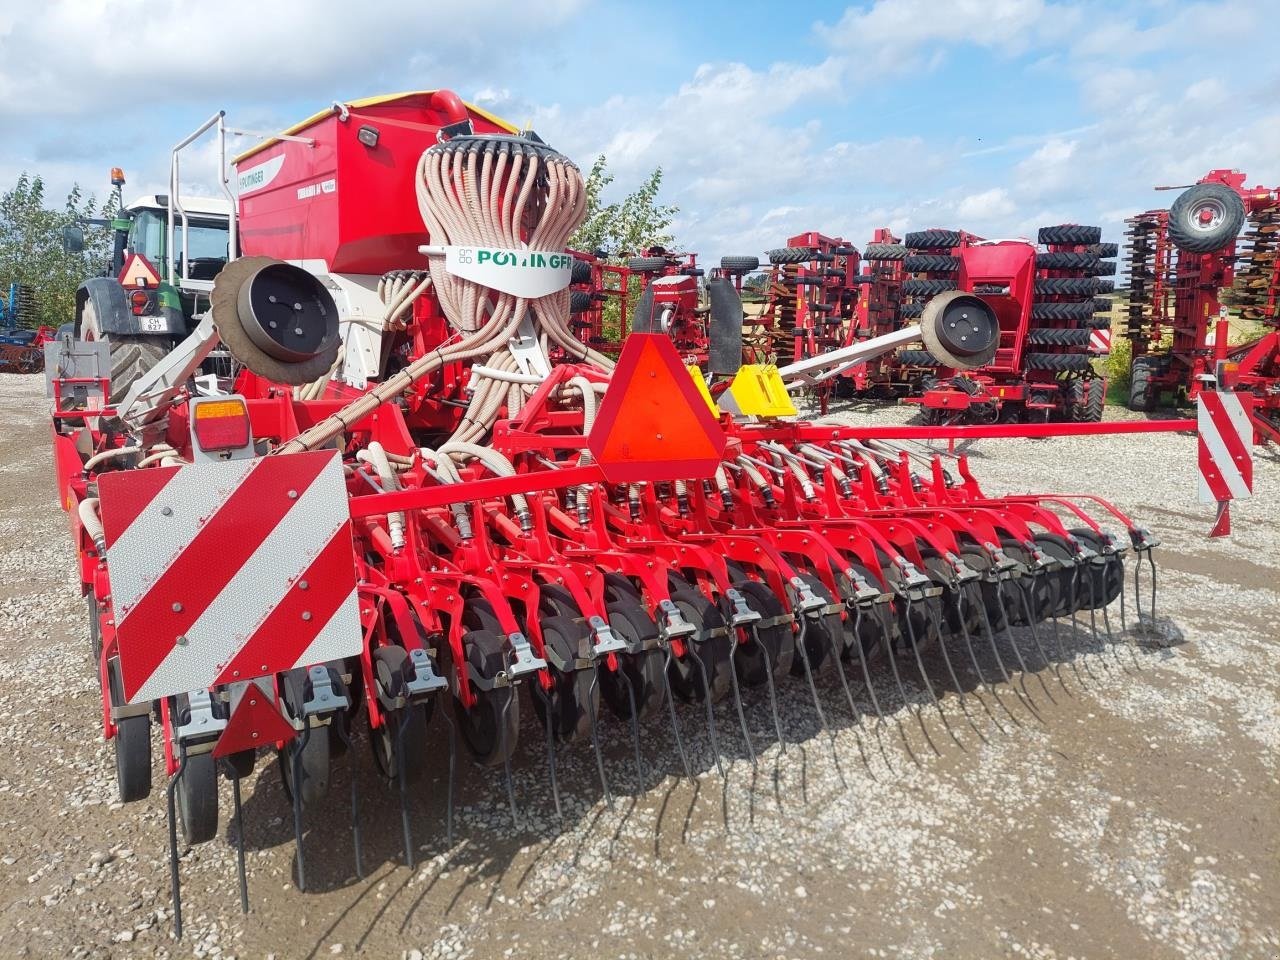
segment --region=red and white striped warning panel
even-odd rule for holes
[[[361,647],[349,507],[340,459],[336,452],[320,451],[245,460],[107,473],[98,480],[125,699],[133,704],[358,654]]]
[[[1198,396],[1197,426],[1199,439],[1198,456],[1200,474],[1199,499],[1201,503],[1221,503],[1236,499],[1246,499],[1251,496],[1253,477],[1252,451],[1253,429],[1250,416],[1253,395],[1232,392],[1203,391]]]
[[[1089,348],[1089,352],[1103,354],[1110,354],[1112,347],[1112,332],[1110,328],[1104,328],[1100,329],[1093,329],[1090,333]]]

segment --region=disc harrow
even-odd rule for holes
[[[339,270],[318,276],[271,257],[269,219],[302,212],[242,204],[247,250],[215,279],[210,308],[193,335],[133,385],[114,385],[84,372],[94,344],[68,345],[55,380],[55,458],[62,502],[70,508],[102,689],[103,731],[115,748],[121,800],[142,801],[150,792],[150,725],[158,724],[164,749],[175,928],[181,935],[180,843],[201,844],[218,834],[218,776],[231,780],[241,903],[247,908],[241,781],[273,753],[292,809],[297,887],[310,883],[308,817],[322,803],[348,807],[356,874],[365,875],[363,794],[384,787],[399,800],[404,862],[413,866],[418,848],[412,804],[434,762],[446,765],[445,843],[453,843],[459,753],[500,776],[513,821],[563,814],[565,754],[587,756],[606,804],[624,762],[643,786],[676,769],[688,776],[787,747],[785,712],[802,708],[829,729],[836,709],[877,729],[911,720],[937,750],[935,720],[957,744],[1019,715],[1001,694],[1009,689],[1034,717],[1084,658],[1060,628],[1084,618],[1097,649],[1108,649],[1113,602],[1126,625],[1126,558],[1150,563],[1154,615],[1154,537],[1097,496],[989,496],[965,459],[777,413],[783,379],[819,382],[853,357],[874,358],[921,340],[935,361],[961,371],[985,365],[1000,347],[997,313],[981,296],[943,290],[923,308],[922,323],[798,359],[780,371],[755,366],[711,377],[688,369],[667,328],[630,334],[616,358],[584,341],[570,321],[574,263],[564,246],[586,211],[584,184],[575,165],[533,135],[519,135],[440,90],[397,102],[416,111],[419,137],[406,143],[421,225],[416,261],[382,263],[377,377],[352,374],[369,315],[351,316],[328,291],[346,282]],[[234,385],[212,396],[196,396],[189,377],[220,342],[245,366]],[[517,763],[544,768],[554,809],[527,809],[512,774]],[[334,765],[353,763],[367,738],[378,780],[351,774],[349,795],[334,798]],[[336,114],[314,121],[306,134],[324,143],[366,128]],[[675,758],[646,759],[645,730],[669,726]],[[802,278],[823,261],[857,267],[856,253],[805,248]],[[306,159],[287,138],[241,163]],[[347,202],[368,172],[341,170],[334,202]],[[335,235],[331,266],[366,238]],[[379,106],[368,101],[350,119],[377,123]],[[702,730],[712,750],[709,764],[692,746]]]

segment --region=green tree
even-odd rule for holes
[[[615,179],[608,173],[606,156],[597,157],[586,179],[587,212],[582,224],[570,240],[571,248],[589,252],[603,250],[612,258],[635,254],[650,246],[673,247],[675,240],[669,229],[679,211],[679,207],[657,203],[663,176],[661,167],[656,168],[637,189],[618,202],[604,204],[602,195]]]
[[[96,216],[109,218],[116,212],[113,196],[100,211],[94,196],[86,198],[78,185],[72,188],[61,210],[46,207],[46,188],[42,177],[23,172],[13,187],[0,196],[0,295],[7,299],[11,283],[22,284],[25,309],[20,311],[22,324],[30,326],[45,324],[56,326],[73,319],[75,290],[86,277],[101,273],[110,256],[110,231],[100,227],[86,228],[86,249],[81,254],[67,254],[62,247],[62,228]]]

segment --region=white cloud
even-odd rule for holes
[[[995,222],[1010,216],[1016,211],[1016,205],[1011,199],[1007,190],[996,187],[980,193],[965,196],[956,207],[956,214],[964,224]]]

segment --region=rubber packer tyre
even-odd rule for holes
[[[1155,407],[1156,395],[1152,381],[1153,372],[1150,364],[1145,359],[1140,357],[1134,360],[1131,368],[1129,393],[1127,406],[1131,410],[1139,412],[1152,412]]]
[[[905,235],[904,244],[907,248],[915,250],[949,250],[959,245],[961,241],[961,235],[958,231],[943,229],[932,229],[922,231],[910,232]]]
[[[1089,226],[1069,224],[1040,227],[1038,233],[1038,243],[1046,245],[1059,245],[1096,244],[1100,242],[1102,233],[1101,228],[1097,226]]]
[[[189,755],[175,791],[177,812],[183,836],[190,846],[210,841],[217,835],[218,819],[218,790],[216,762],[211,752],[194,755]]]
[[[1091,331],[1087,329],[1065,329],[1043,328],[1041,329],[1031,329],[1028,333],[1028,343],[1035,345],[1075,346],[1089,346]]]
[[[567,743],[589,736],[594,718],[598,713],[601,686],[595,681],[596,673],[591,669],[570,669],[563,672],[549,663],[553,689],[544,692],[546,699],[533,689],[533,680],[529,685],[534,709],[541,729],[545,731],[548,700],[550,705],[552,730],[560,741]],[[563,661],[570,663],[590,652],[590,634],[582,621],[558,616],[543,619],[540,624],[545,646]]]
[[[328,793],[331,753],[328,726],[313,727],[306,735],[306,744],[302,745],[302,731],[278,752],[282,781],[288,795],[292,797],[297,786],[294,781],[294,754],[301,749],[301,796],[304,806],[312,806]],[[283,675],[282,694],[290,716],[297,718],[302,715],[302,707],[306,700],[306,671],[302,668],[296,668]]]
[[[1193,253],[1209,253],[1220,249],[1236,238],[1245,220],[1244,205],[1238,194],[1225,184],[1206,183],[1196,185],[1186,190],[1175,199],[1168,212],[1168,235],[1178,248]],[[1207,223],[1201,220],[1201,214],[1207,210],[1211,216]]]
[[[777,265],[786,264],[798,264],[808,262],[815,259],[815,253],[807,248],[790,247],[766,250],[766,256],[771,264]]]
[[[869,243],[864,247],[863,260],[890,261],[900,261],[906,258],[910,252],[904,244]]]
[[[1080,278],[1064,277],[1055,278],[1039,278],[1034,281],[1034,291],[1037,296],[1071,296],[1092,297],[1099,289],[1099,281],[1091,277]]]
[[[81,314],[79,336],[81,340],[100,341],[108,344],[110,363],[110,403],[115,404],[124,399],[132,385],[166,355],[170,349],[169,338],[161,336],[103,334],[91,299],[84,304]]]
[[[1093,315],[1094,309],[1092,300],[1063,303],[1061,302],[1033,303],[1031,310],[1031,319],[1036,320],[1051,320],[1060,321],[1085,319]]]
[[[957,272],[960,265],[960,258],[948,255],[930,255],[910,255],[903,260],[904,270],[909,273],[944,272]]]
[[[921,350],[909,349],[900,351],[897,355],[898,363],[903,366],[927,366],[934,367],[939,366],[938,361],[930,354],[925,350]]]
[[[590,283],[592,278],[592,266],[590,262],[574,257],[571,269],[571,283],[576,284],[583,284]]]
[[[1026,355],[1026,364],[1029,369],[1059,372],[1085,372],[1092,369],[1090,356],[1086,354],[1052,354],[1030,353]]]
[[[653,273],[663,271],[669,263],[665,257],[634,257],[627,260],[626,265],[630,271],[640,273]]]
[[[1057,251],[1037,254],[1036,259],[1036,266],[1041,269],[1082,270],[1091,270],[1097,267],[1101,261],[1097,254],[1084,252]]]
[[[930,296],[956,289],[958,284],[952,280],[910,279],[903,282],[901,286],[901,291],[904,296]]]
[[[152,789],[150,714],[120,718],[116,723],[116,735],[113,739],[116,767],[116,778],[119,797],[122,802],[131,802],[146,798]],[[124,705],[124,700],[119,673],[118,660],[113,658],[108,669],[108,677],[110,698],[113,705]]]
[[[760,265],[759,259],[754,256],[722,256],[721,261],[721,268],[723,272],[731,274],[746,273],[758,269]]]
[[[668,674],[673,692],[685,702],[701,702],[709,695],[713,703],[723,699],[730,689],[729,660],[730,640],[727,635],[708,636],[726,627],[723,618],[717,607],[699,590],[685,582],[673,582],[670,591],[671,600],[687,621],[695,625],[696,633],[686,640],[686,658],[672,658]],[[705,686],[703,673],[694,659],[700,660],[705,671]]]

